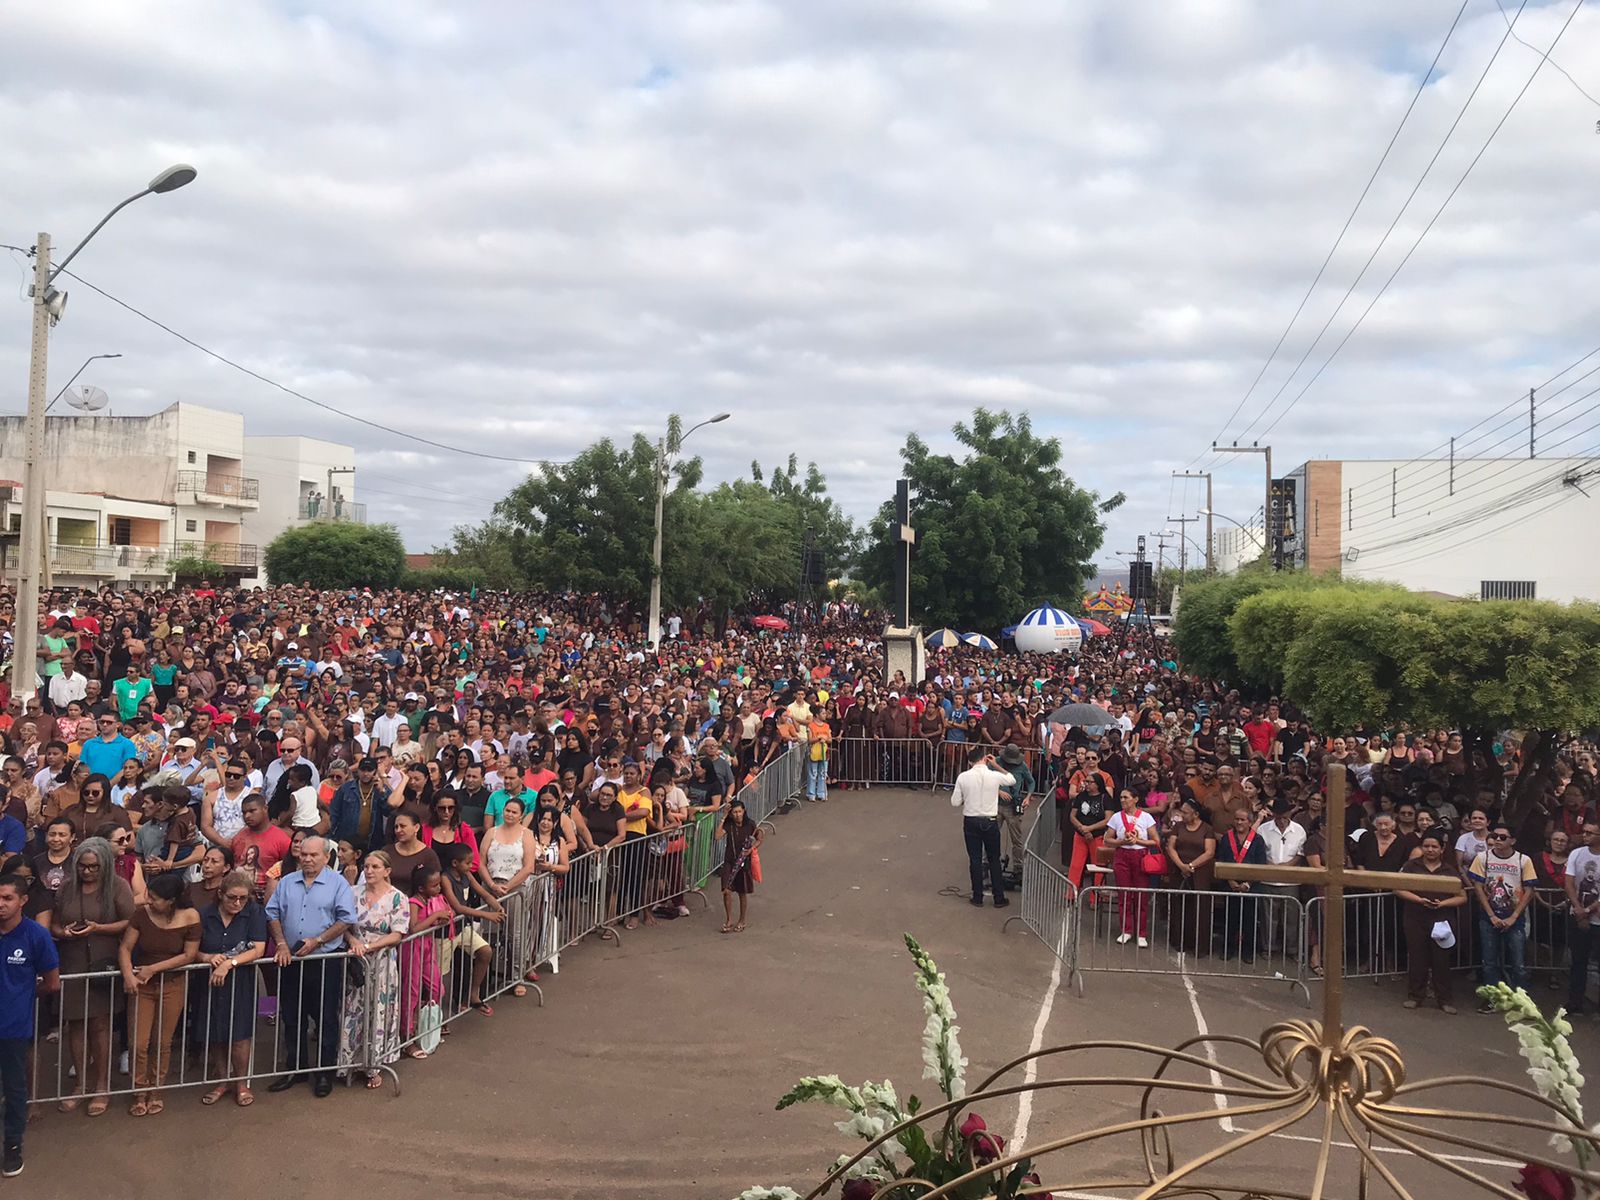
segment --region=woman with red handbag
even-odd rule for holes
[[[1116,850],[1113,861],[1114,879],[1120,897],[1121,931],[1116,943],[1125,945],[1137,934],[1138,948],[1148,948],[1150,890],[1153,876],[1159,877],[1164,869],[1165,861],[1159,850],[1156,822],[1150,813],[1141,809],[1135,791],[1125,786],[1119,792],[1120,811],[1108,821],[1105,831],[1105,843]]]

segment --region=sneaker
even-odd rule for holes
[[[982,896],[974,896],[968,901],[972,906],[979,907],[983,907],[983,900]]]
[[[1137,947],[1142,949],[1149,948],[1149,940],[1142,936],[1137,939]]]
[[[1447,1015],[1456,1015],[1458,1011],[1453,1005],[1447,1004],[1440,1005],[1440,1010]]]
[[[1476,1010],[1479,1014],[1493,1014],[1497,1011],[1494,1005],[1486,1002],[1478,1006]]]
[[[1418,1007],[1418,1003],[1415,999],[1407,998],[1403,1003],[1403,1008],[1410,1010],[1414,1010]]]
[[[677,916],[682,917],[686,917],[690,915],[690,910],[687,905],[681,904],[677,906],[676,911]]]
[[[1008,899],[999,899],[994,902],[994,908],[1000,908],[1009,907],[1012,902]]]
[[[1123,945],[1132,940],[1132,935],[1128,933],[1122,933],[1116,940],[1117,944]]]
[[[8,1178],[20,1175],[24,1169],[24,1163],[21,1145],[14,1145],[5,1147],[3,1157],[0,1161],[0,1176]]]
[[[118,1062],[118,1073],[124,1075],[130,1074],[130,1056],[127,1050],[121,1052]]]

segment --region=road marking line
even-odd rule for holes
[[[1195,1021],[1198,1035],[1204,1038],[1209,1036],[1209,1029],[1200,1005],[1196,988],[1186,969],[1183,959],[1180,956],[1180,976],[1187,994]],[[1227,1097],[1218,1094],[1213,1097],[1217,1108],[1225,1114],[1218,1119],[1223,1132],[1230,1134],[1235,1132],[1231,1116],[1226,1115],[1228,1104]],[[1223,1085],[1221,1074],[1213,1067],[1209,1072],[1213,1088],[1221,1089]],[[1208,1041],[1204,1045],[1206,1058],[1214,1065],[1217,1061],[1214,1046]]]
[[[1055,955],[1050,981],[1043,998],[1033,1031],[1028,1053],[1032,1055],[1040,1051],[1053,1007],[1055,997],[1061,983],[1062,967],[1062,956]],[[1018,1113],[1010,1144],[1016,1147],[1024,1146],[1032,1114],[1033,1094],[1031,1090],[1020,1093]],[[1038,1060],[1031,1057],[1026,1064],[1023,1080],[1024,1085],[1031,1085],[1036,1081]]]

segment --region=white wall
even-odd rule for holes
[[[1235,574],[1245,562],[1250,562],[1260,557],[1265,541],[1265,529],[1258,526],[1243,529],[1218,521],[1213,530],[1213,536],[1216,570],[1221,574]]]
[[[245,540],[263,548],[286,529],[305,523],[299,515],[300,497],[310,490],[329,496],[329,468],[354,468],[356,455],[352,447],[300,436],[246,436],[244,440],[245,474],[260,479],[260,509],[244,514]],[[346,473],[333,476],[333,483],[345,501],[356,500],[355,475]]]
[[[1600,599],[1600,557],[1593,552],[1600,523],[1600,475],[1580,478],[1581,489],[1563,483],[1565,477],[1596,469],[1596,459],[1518,459],[1458,460],[1452,474],[1448,461],[1343,461],[1340,524],[1345,577],[1390,580],[1412,589],[1478,597],[1483,580],[1535,581],[1538,598],[1561,601]]]

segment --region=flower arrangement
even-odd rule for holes
[[[1554,1104],[1566,1126],[1583,1134],[1587,1129],[1581,1105],[1581,1089],[1585,1081],[1568,1037],[1574,1032],[1564,1009],[1558,1009],[1553,1017],[1546,1019],[1527,992],[1502,983],[1479,988],[1477,995],[1501,1014],[1519,1042],[1519,1053],[1527,1062],[1527,1072],[1539,1094]],[[1576,1200],[1578,1186],[1572,1176],[1542,1164],[1525,1164],[1513,1185],[1531,1200]],[[1580,1169],[1587,1169],[1596,1150],[1589,1139],[1557,1133],[1551,1136],[1551,1144],[1569,1149],[1575,1155]],[[1600,1126],[1589,1132],[1600,1133]]]
[[[866,1082],[855,1088],[836,1075],[805,1076],[776,1103],[778,1111],[803,1102],[820,1102],[848,1113],[835,1127],[870,1144],[867,1152],[839,1155],[823,1189],[841,1180],[841,1200],[866,1200],[893,1195],[896,1185],[914,1180],[936,1187],[1003,1157],[1006,1139],[989,1130],[983,1118],[974,1111],[961,1118],[967,1059],[962,1055],[956,1014],[944,976],[933,959],[909,933],[904,939],[915,969],[914,981],[922,997],[925,1020],[922,1036],[924,1078],[935,1080],[949,1114],[932,1136],[914,1121],[923,1106],[914,1094],[902,1105],[892,1081]],[[1012,1200],[1025,1196],[1051,1200],[1026,1159],[1005,1170],[974,1178],[951,1195]],[[755,1186],[744,1191],[737,1200],[801,1200],[793,1188]]]

